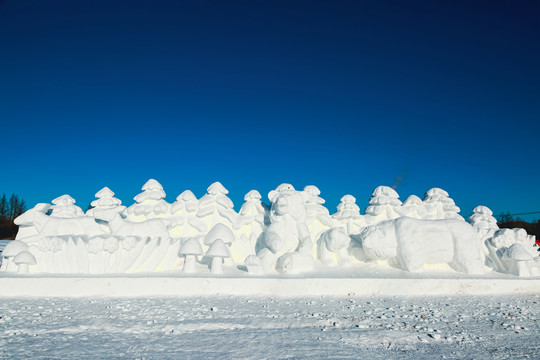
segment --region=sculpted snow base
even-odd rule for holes
[[[378,263],[383,262],[406,271],[418,272],[430,265],[443,265],[468,274],[480,274],[489,269],[521,276],[539,276],[540,261],[534,239],[522,230],[498,229],[490,210],[484,206],[476,206],[467,224],[458,214],[459,210],[445,190],[434,188],[427,191],[423,200],[413,194],[402,204],[395,189],[384,186],[376,187],[363,216],[353,195],[343,196],[335,214],[330,215],[317,187],[311,185],[298,192],[291,184],[282,184],[268,194],[270,205],[265,204],[257,190],[249,191],[239,213],[235,212],[226,188],[218,182],[212,184],[200,200],[189,189],[179,195],[173,204],[166,203],[162,185],[152,179],[142,186],[143,192],[135,197],[136,203],[126,209],[107,186],[98,192],[91,208],[84,214],[69,195],[63,195],[48,204],[38,204],[14,220],[20,228],[16,239],[4,249],[1,271],[25,273],[80,273],[93,274],[168,271],[221,274],[223,266],[241,269],[253,274],[307,272],[324,267],[349,266],[362,262]]]

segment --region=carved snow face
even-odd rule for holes
[[[365,254],[370,258],[385,260],[397,256],[397,243],[395,237],[394,229],[383,226],[369,226],[360,234]]]
[[[286,215],[290,216],[297,221],[302,221],[305,216],[306,211],[303,197],[301,193],[296,191],[292,192],[287,192],[281,193],[277,195],[272,203],[272,212],[274,216],[281,217]]]

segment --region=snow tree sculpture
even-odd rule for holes
[[[400,217],[399,210],[397,210],[402,204],[396,191],[390,187],[386,186],[379,186],[374,191],[369,201],[369,205],[365,211],[365,218],[368,224],[375,224],[381,221],[394,219]]]
[[[460,208],[455,205],[454,200],[450,198],[448,193],[444,190],[439,188],[432,188],[426,192],[423,201],[426,207],[426,219],[458,219],[463,220],[465,219],[458,214],[460,212]]]
[[[137,203],[127,208],[127,218],[132,221],[143,221],[151,218],[164,217],[168,216],[170,205],[164,199],[166,195],[160,183],[154,179],[150,179],[142,187],[143,192],[134,197],[135,202]]]
[[[356,198],[351,195],[346,195],[341,198],[340,203],[337,207],[337,212],[331,216],[338,221],[342,227],[344,227],[348,235],[357,234],[362,230],[360,229],[366,225],[360,213],[360,209],[356,202]]]
[[[198,205],[198,201],[194,194],[189,190],[186,190],[177,197],[175,202],[171,206],[171,220],[174,226],[171,230],[171,235],[175,236],[186,237],[194,235],[198,235],[206,233],[209,230],[207,226],[202,220],[197,217]]]
[[[93,216],[97,213],[123,213],[126,209],[126,207],[121,205],[122,201],[114,197],[115,193],[106,186],[99,191],[95,194],[96,200],[92,201],[90,205],[92,208],[87,211],[85,215]]]
[[[405,201],[399,209],[395,209],[400,213],[401,216],[405,216],[413,218],[421,219],[425,219],[427,211],[424,203],[418,196],[414,195],[410,195]]]
[[[74,205],[76,201],[71,196],[66,194],[61,196],[57,198],[52,201],[53,206],[51,208],[51,216],[65,218],[69,218],[81,216],[85,215],[80,207]]]
[[[207,192],[199,201],[197,216],[204,221],[209,230],[216,224],[221,223],[231,228],[236,219],[237,215],[233,208],[234,206],[233,202],[225,195],[230,192],[219,182],[215,182],[208,187]]]
[[[250,190],[244,197],[245,201],[241,208],[233,227],[238,235],[238,239],[232,246],[233,252],[239,254],[244,254],[241,258],[242,260],[251,255],[255,255],[258,250],[257,243],[263,231],[269,223],[269,206],[261,201],[261,194],[256,190]]]
[[[318,239],[321,233],[331,228],[335,225],[333,219],[330,215],[328,209],[322,205],[326,202],[323,198],[319,197],[321,191],[315,186],[309,185],[304,188],[306,195],[305,208],[306,206],[306,224],[311,234],[311,238],[315,241]]]
[[[484,206],[478,206],[473,209],[473,214],[468,217],[471,224],[476,230],[480,236],[483,241],[493,236],[493,235],[499,228],[497,224],[497,220],[493,217],[493,213],[488,207]]]

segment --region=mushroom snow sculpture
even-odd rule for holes
[[[214,241],[205,255],[207,257],[212,259],[210,269],[212,274],[223,274],[222,265],[225,259],[231,257],[228,247],[224,241],[220,239]]]
[[[37,263],[35,258],[30,252],[26,251],[21,251],[18,255],[14,257],[13,262],[16,265],[18,265],[18,273],[23,274],[28,274],[29,272],[29,265],[36,265],[36,262]]]
[[[230,246],[234,243],[236,239],[234,234],[230,228],[226,225],[219,223],[212,227],[212,228],[204,238],[204,244],[207,246],[211,246],[217,239],[221,239],[226,245]],[[240,256],[242,255],[240,251],[237,255],[233,250],[231,256],[227,257],[230,266],[232,263],[231,258],[237,262],[241,262],[242,258]]]
[[[533,262],[534,258],[520,243],[515,243],[508,248],[504,252],[502,259],[507,265],[508,273],[513,274],[519,276],[530,276],[532,275],[530,270],[529,263]]]
[[[18,240],[14,240],[9,242],[7,246],[4,249],[2,253],[3,260],[2,262],[2,266],[0,267],[0,271],[9,271],[13,268],[10,264],[15,257],[20,253],[28,250],[28,244]]]
[[[179,250],[178,255],[185,257],[185,260],[183,268],[183,273],[194,273],[196,270],[197,256],[202,255],[203,251],[198,239],[194,238],[190,238],[183,243]]]

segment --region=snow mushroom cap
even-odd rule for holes
[[[184,241],[179,250],[178,254],[179,256],[188,255],[201,255],[203,252],[202,248],[197,238],[191,238],[185,241]]]
[[[30,252],[26,251],[22,251],[13,259],[13,263],[17,265],[21,264],[34,265],[37,263],[35,258]]]
[[[221,239],[224,243],[228,244],[232,243],[235,239],[234,234],[230,228],[224,224],[218,223],[208,232],[204,239],[204,244],[209,245],[213,244],[217,239]]]
[[[505,253],[506,257],[514,260],[521,261],[531,260],[533,258],[529,252],[520,244],[516,243],[515,243],[507,249]]]
[[[209,249],[205,255],[205,256],[210,257],[212,257],[229,258],[231,255],[228,247],[223,240],[219,239],[216,239],[212,244]]]
[[[2,253],[3,258],[4,257],[14,257],[20,253],[28,250],[28,245],[25,243],[21,241],[16,240],[12,240],[7,244]]]

